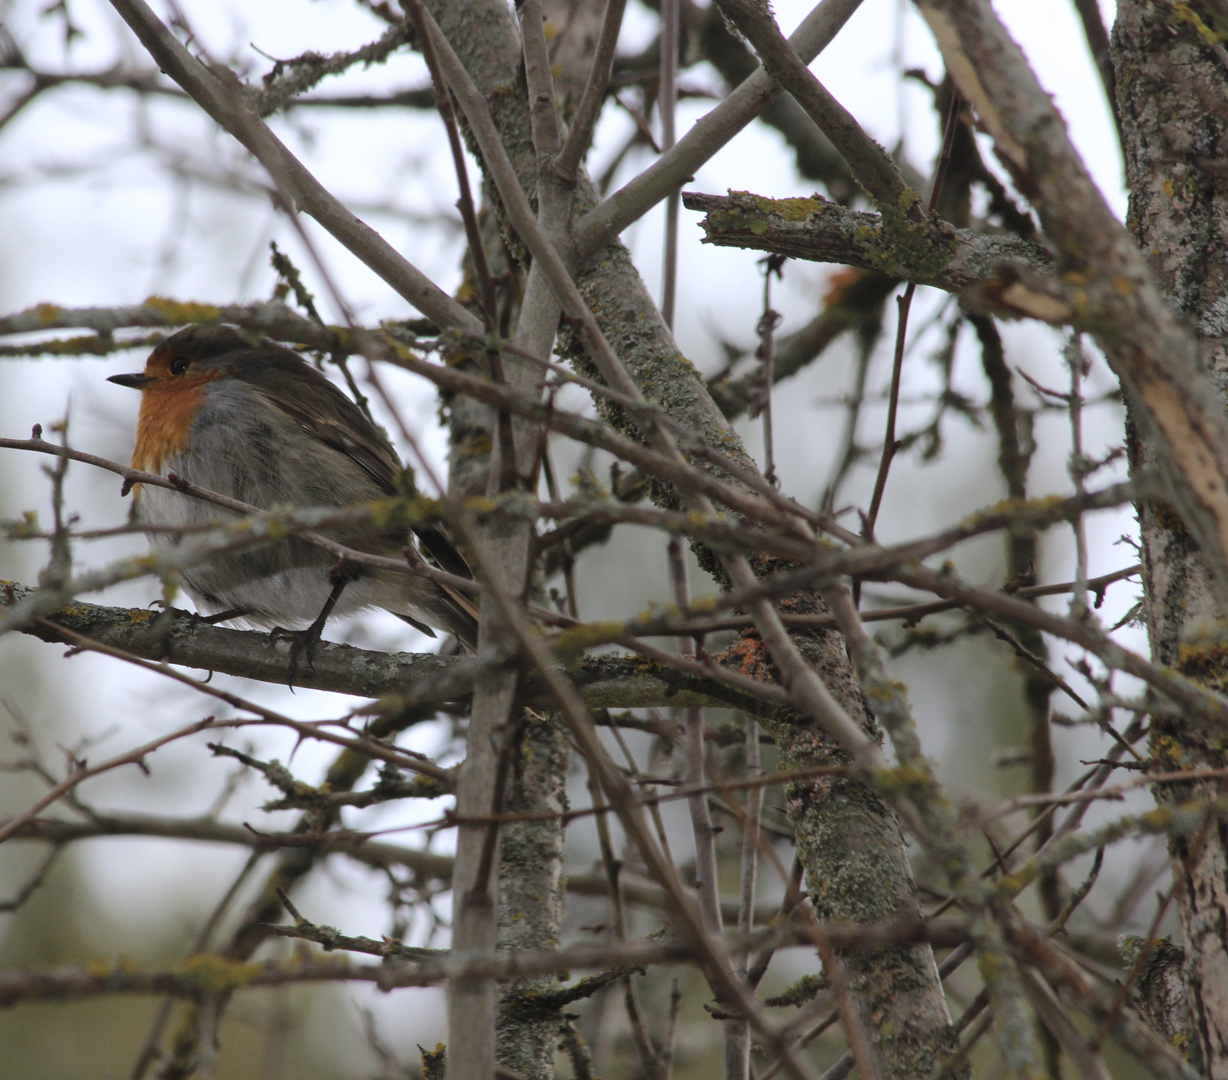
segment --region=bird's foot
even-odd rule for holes
[[[270,640],[275,643],[280,640],[288,640],[290,645],[287,680],[287,684],[292,691],[299,668],[300,658],[305,658],[308,670],[314,671],[314,649],[321,638],[327,614],[323,614],[304,630],[291,630],[280,627],[273,627],[269,632]]]
[[[304,631],[289,631],[282,628],[274,628],[269,634],[274,641],[282,637],[292,639],[289,661],[288,684],[292,690],[300,656],[305,654],[309,669],[314,670],[313,654],[316,645],[321,638],[325,624],[347,584],[355,579],[355,574],[344,562],[340,562],[327,571],[331,586],[330,594],[315,621]]]

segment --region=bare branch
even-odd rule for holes
[[[108,994],[170,994],[185,996],[305,982],[370,982],[382,989],[437,985],[451,978],[514,980],[571,968],[580,969],[689,962],[693,954],[691,946],[683,940],[585,944],[555,951],[500,952],[484,958],[453,955],[416,964],[353,965],[340,958],[293,958],[287,962],[241,963],[213,954],[201,954],[195,964],[191,959],[178,968],[143,972],[127,961],[99,972],[73,966],[43,971],[0,973],[0,1008],[28,1001],[77,999]],[[926,924],[832,926],[826,931],[835,943],[879,948],[902,941],[931,940],[936,944],[956,944],[962,936],[959,922],[947,921],[931,928]],[[795,928],[761,932],[751,939],[754,944],[798,940]]]
[[[755,48],[768,74],[801,105],[844,157],[857,181],[884,212],[894,212],[904,219],[923,220],[919,196],[908,188],[890,156],[863,131],[853,116],[824,88],[783,36],[769,9],[750,0],[716,0],[720,9]]]
[[[308,213],[366,265],[382,277],[401,296],[438,325],[474,331],[479,329],[472,315],[428,279],[372,229],[356,217],[331,195],[252,111],[243,103],[240,83],[228,69],[209,69],[179,42],[143,0],[112,0],[113,5],[157,62],[220,126],[240,141],[258,159],[293,203],[293,209]]]
[[[702,165],[752,121],[778,92],[766,72],[759,70],[748,78],[717,107],[696,123],[671,151],[579,221],[575,231],[577,248],[584,255],[590,255],[672,192],[681,189]],[[860,5],[861,0],[821,0],[789,39],[790,47],[807,64],[826,47]]]
[[[1170,496],[1200,543],[1222,604],[1228,604],[1228,423],[1215,388],[1206,375],[1194,336],[1182,326],[1129,233],[1114,217],[1071,144],[1060,116],[987,0],[917,0],[956,83],[994,139],[1000,158],[1037,208],[1048,237],[1057,246],[1069,267],[1087,275],[1084,308],[1089,328],[1147,425],[1147,436],[1171,481]]]
[[[558,156],[555,166],[562,178],[574,180],[581,163],[590,146],[594,127],[601,108],[612,69],[625,8],[627,0],[607,0],[600,34],[591,62],[590,76],[578,106],[566,141]]]
[[[761,250],[796,258],[853,266],[968,296],[975,307],[990,307],[1009,315],[1028,315],[1056,322],[1072,321],[1076,314],[1065,289],[1055,278],[1052,254],[1041,244],[1012,237],[958,229],[936,220],[923,225],[889,222],[880,215],[850,210],[816,197],[774,200],[738,191],[722,197],[689,192],[683,194],[685,208],[707,214],[701,223],[707,244]],[[1052,297],[1052,310],[1040,305],[1043,297]],[[1041,293],[1032,299],[1025,290]]]

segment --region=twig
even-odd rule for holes
[[[1143,657],[1119,645],[1098,628],[1052,615],[1041,608],[1002,594],[970,586],[951,575],[922,568],[903,570],[894,576],[903,583],[926,589],[970,605],[975,609],[995,613],[1080,645],[1107,666],[1135,675],[1191,711],[1191,715],[1216,723],[1228,723],[1228,702],[1215,692],[1169,669],[1152,663]]]
[[[764,268],[764,283],[762,312],[756,328],[759,338],[756,356],[761,365],[757,377],[757,390],[748,413],[753,419],[757,414],[762,416],[764,448],[764,480],[775,486],[779,486],[779,479],[776,475],[772,418],[772,396],[775,379],[774,365],[776,348],[774,332],[782,316],[771,307],[771,281],[773,274],[782,279],[784,258],[773,256],[761,261]]]
[[[678,68],[680,0],[661,0],[660,66],[657,105],[661,123],[661,151],[666,154],[676,144],[677,72]],[[664,236],[662,300],[659,306],[662,318],[668,328],[673,331],[676,300],[678,263],[678,229],[680,204],[679,187],[666,197]]]
[[[696,886],[705,929],[709,934],[720,934],[723,929],[720,900],[715,835],[706,794],[696,794],[687,800],[695,846],[695,866]],[[686,758],[685,783],[694,790],[705,786],[705,759],[706,755],[705,718],[702,709],[688,707],[685,712],[685,746]],[[684,610],[690,603],[685,556],[681,542],[676,538],[671,538],[668,545],[668,560],[674,602]],[[679,649],[694,651],[697,643],[690,638],[679,639]]]
[[[1096,67],[1120,141],[1120,118],[1118,112],[1116,85],[1116,75],[1110,53],[1110,41],[1098,0],[1072,0],[1080,20],[1092,59]]]
[[[1103,864],[1104,848],[1098,848],[1091,869],[1083,882],[1070,897],[1057,917],[1050,926],[1049,933],[1054,934],[1062,932],[1069,918],[1086,897],[1096,882]]]
[[[589,256],[694,175],[699,168],[754,119],[775,96],[771,77],[761,70],[750,76],[719,105],[696,123],[673,149],[579,221],[574,229],[580,256]],[[790,45],[804,61],[809,62],[827,46],[860,5],[861,0],[821,0],[803,21],[790,39]]]
[[[982,617],[981,621],[1000,640],[1010,646],[1017,656],[1033,666],[1046,680],[1059,689],[1084,710],[1091,712],[1091,706],[1070,686],[1068,682],[1054,671],[1043,657],[1032,652],[1009,630],[992,619]]]
[[[878,1080],[878,1073],[866,1030],[858,1009],[858,1004],[848,983],[844,968],[826,933],[819,932],[812,934],[828,983],[837,1002],[837,1007],[850,1049],[850,1056],[860,1076],[866,1080]],[[815,923],[811,931],[819,929]]]
[[[611,839],[605,799],[596,776],[590,768],[587,772],[587,784],[593,806],[603,867],[607,880],[615,940],[624,944],[628,939],[627,923],[621,872],[623,863],[615,857]],[[652,1066],[656,1056],[645,1026],[637,988],[630,975],[623,977],[624,1003],[638,1056],[642,1067],[646,1070]]]
[[[896,439],[896,426],[907,323],[916,284],[909,281],[902,296],[897,299],[897,328],[889,395],[886,432],[864,531],[867,539],[872,539],[891,464],[901,444]]]
[[[132,750],[92,766],[78,762],[68,775],[24,811],[0,825],[0,843],[4,842],[37,817],[42,811],[91,777],[128,765],[134,765],[145,770],[145,758],[162,746],[202,731],[226,725],[225,721],[218,721],[213,717],[207,717],[150,741]]]
[[[677,1022],[682,1000],[682,996],[679,985],[679,981],[676,976],[671,984],[667,1022],[663,1068],[664,1080],[672,1080],[676,1047]]]
[[[348,52],[337,52],[326,56],[310,51],[289,60],[277,60],[272,69],[263,77],[261,89],[249,89],[247,97],[263,118],[284,109],[290,101],[311,89],[326,77],[342,73],[359,62],[365,65],[384,61],[409,40],[404,24],[398,23],[387,28],[379,39]]]
[[[738,928],[740,935],[753,932],[760,837],[758,833],[764,798],[764,787],[755,787],[747,790],[741,856],[741,880]],[[724,1080],[750,1080],[750,1035],[747,1020],[740,1018],[725,1021],[724,1056]],[[748,780],[761,778],[759,728],[753,718],[747,716],[744,720],[745,732],[745,773]],[[732,958],[736,974],[749,982],[749,950],[742,950],[733,954]]]
[[[314,218],[403,297],[439,325],[478,330],[473,317],[332,196],[252,111],[244,107],[235,93],[228,92],[227,83],[238,83],[229,69],[210,71],[182,45],[143,0],[110,0],[162,70],[172,77],[219,125],[239,139],[302,210]]]
[[[887,424],[882,453],[865,527],[866,536],[873,537],[891,463],[899,447],[895,433],[908,318],[916,286],[911,280],[898,300],[898,320],[889,396]],[[953,90],[944,128],[944,134],[926,211],[932,215],[940,197],[958,124],[962,98],[957,90]]]
[[[1088,462],[1083,453],[1082,418],[1083,401],[1082,392],[1082,381],[1091,364],[1084,353],[1077,335],[1072,334],[1062,350],[1070,371],[1070,390],[1068,404],[1072,443],[1068,471],[1077,494],[1086,491],[1086,478],[1089,472]],[[1071,594],[1071,618],[1084,618],[1088,615],[1086,582],[1088,559],[1086,528],[1081,514],[1072,521],[1076,551],[1075,588]]]
[[[921,220],[919,198],[906,186],[892,158],[861,129],[854,117],[824,88],[784,37],[768,9],[749,0],[716,0],[721,11],[751,42],[773,80],[790,93],[833,143],[848,164],[854,176],[880,208],[892,209],[904,217]]]
[[[600,33],[593,56],[590,74],[575,114],[567,140],[557,160],[556,167],[561,177],[574,183],[578,169],[589,148],[596,121],[599,115],[612,69],[627,0],[607,0]]]

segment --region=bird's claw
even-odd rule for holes
[[[308,670],[314,671],[314,654],[316,645],[322,637],[323,621],[319,619],[305,630],[291,630],[280,627],[271,628],[269,635],[272,642],[284,639],[290,642],[288,665],[287,685],[293,690],[296,675],[299,669],[300,657],[305,657]]]

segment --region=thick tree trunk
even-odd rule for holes
[[[1225,70],[1191,25],[1177,25],[1172,11],[1141,0],[1120,0],[1112,44],[1130,200],[1130,222],[1174,308],[1183,313],[1201,336],[1204,357],[1221,389],[1228,374],[1228,192],[1222,164],[1228,152],[1228,113],[1225,109]],[[1228,849],[1228,825],[1217,820],[1201,833],[1173,840],[1169,847],[1185,942],[1185,975],[1194,1044],[1210,1077],[1228,1077]],[[1182,519],[1166,503],[1152,502],[1138,507],[1144,547],[1145,614],[1155,661],[1175,667],[1221,692],[1228,687],[1228,652],[1207,633],[1226,613],[1215,608],[1204,563]],[[1221,734],[1165,711],[1152,718],[1152,750],[1161,769],[1222,768],[1228,763]],[[1224,784],[1209,783],[1158,792],[1160,799],[1214,798],[1223,796]],[[1153,456],[1131,422],[1130,449],[1135,469],[1147,465]]]
[[[863,787],[842,782],[798,784],[789,803],[809,887],[821,917],[839,920],[886,921],[919,917],[920,907],[899,825],[880,799]],[[755,469],[725,417],[717,409],[692,364],[682,356],[623,246],[614,241],[579,271],[579,285],[601,328],[643,392],[691,430],[703,433],[715,447]],[[857,998],[861,1019],[874,1044],[880,1076],[898,1078],[926,1076],[951,1043],[950,1019],[930,947],[923,944],[880,951],[860,950],[844,954],[845,975]],[[490,103],[506,148],[530,196],[536,188],[516,25],[504,4],[491,2],[477,5],[432,5],[441,27]],[[846,709],[870,730],[875,730],[838,633],[807,635],[799,643]],[[780,741],[785,767],[809,767],[844,757],[807,719],[794,714],[780,718],[772,733]],[[620,429],[638,435],[620,409],[603,409],[603,418]],[[595,195],[583,179],[577,195],[577,212],[587,209]],[[672,504],[674,493],[658,487],[653,498]]]

